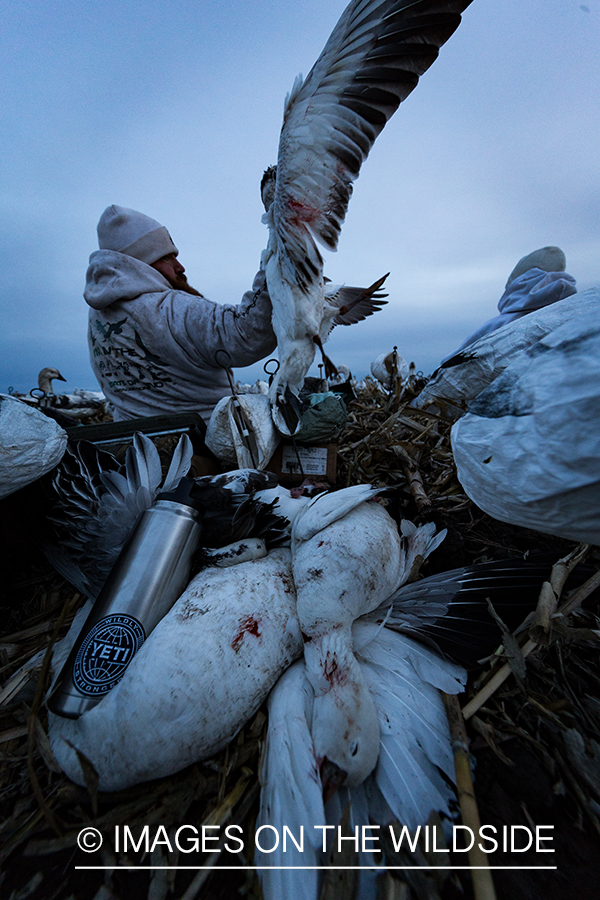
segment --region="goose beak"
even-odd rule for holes
[[[325,757],[320,766],[320,774],[322,786],[323,800],[325,804],[345,782],[347,777],[347,773],[334,763]]]

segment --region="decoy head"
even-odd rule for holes
[[[38,379],[38,387],[47,394],[53,394],[52,380],[57,380],[66,381],[57,368],[51,367],[45,367],[39,372]]]

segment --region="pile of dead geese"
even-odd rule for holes
[[[223,892],[269,897],[326,895],[336,884],[338,897],[391,895],[403,885],[408,897],[447,896],[470,883],[470,873],[440,868],[436,847],[452,850],[453,827],[475,828],[472,810],[457,801],[473,787],[462,782],[469,739],[480,823],[501,829],[542,825],[555,840],[553,864],[574,865],[593,885],[598,823],[595,767],[599,745],[595,663],[597,651],[596,551],[585,545],[492,520],[472,504],[457,479],[450,443],[451,421],[412,404],[423,383],[408,374],[384,387],[371,377],[357,386],[338,448],[337,490],[317,493],[283,488],[270,475],[244,470],[190,480],[204,526],[186,587],[143,644],[114,688],[76,719],[48,712],[44,701],[66,658],[97,594],[136,518],[157,503],[168,503],[190,462],[185,440],[162,467],[152,442],[139,436],[121,464],[89,446],[72,445],[50,475],[58,500],[49,511],[53,531],[11,585],[2,650],[3,841],[9,893],[31,887],[31,896],[45,896],[60,872],[60,898],[74,895],[73,876],[65,861],[90,862],[76,842],[84,824],[105,834],[113,870],[96,878],[119,900],[127,894],[128,865],[207,866],[160,883],[145,873],[148,896],[218,896]],[[492,857],[452,852],[453,865],[542,865],[541,854],[508,843]],[[190,852],[173,838],[183,824],[218,838]],[[497,897],[521,891],[523,875],[510,870],[492,873]],[[492,889],[490,871],[474,869],[474,891]],[[379,836],[359,846],[334,839],[337,834]],[[115,847],[114,838],[127,825],[136,842]],[[43,856],[44,874],[23,863]],[[412,842],[397,843],[404,825]],[[552,871],[535,875],[546,886]],[[147,847],[147,836],[163,836]]]

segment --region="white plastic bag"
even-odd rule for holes
[[[483,510],[499,520],[579,541],[600,545],[600,320],[578,316],[575,320],[548,334],[534,346],[522,354],[471,403],[469,410],[452,428],[452,445],[459,479],[469,497]]]
[[[273,424],[269,401],[263,393],[249,393],[221,399],[213,411],[207,429],[205,440],[206,444],[222,463],[240,468],[265,469],[279,443],[280,438]],[[250,424],[250,437],[244,434],[243,422]],[[236,402],[240,405],[242,412],[242,427],[236,408]],[[248,445],[253,448],[251,452]]]
[[[0,498],[9,495],[37,479],[52,469],[62,459],[67,443],[67,434],[54,420],[19,400],[3,393],[0,397]]]

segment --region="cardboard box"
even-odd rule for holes
[[[295,448],[291,441],[282,441],[265,468],[277,476],[282,485],[289,486],[300,484],[306,476],[319,476],[326,477],[333,485],[336,479],[337,445],[332,443],[324,445],[309,445],[297,444]]]

